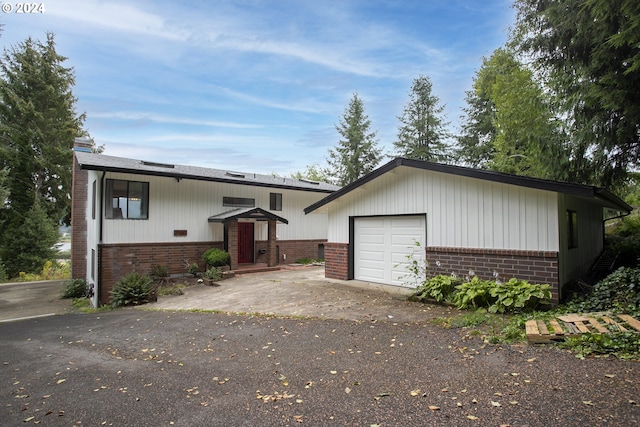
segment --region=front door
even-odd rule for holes
[[[254,223],[250,222],[238,222],[238,264],[247,263],[253,263],[254,245]]]

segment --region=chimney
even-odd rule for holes
[[[73,150],[75,151],[82,152],[91,153],[94,145],[93,141],[87,137],[82,137],[84,138],[75,138],[74,142],[74,146]]]

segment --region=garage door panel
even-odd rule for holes
[[[414,258],[424,258],[422,251],[415,251],[415,243],[419,242],[423,247],[425,242],[425,216],[406,216],[398,217],[390,216],[388,217],[364,218],[357,218],[354,223],[354,277],[359,280],[398,285],[405,285],[407,277],[408,256],[414,253]]]

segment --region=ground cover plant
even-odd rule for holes
[[[513,343],[526,341],[525,324],[529,319],[548,320],[567,313],[609,312],[629,315],[640,319],[640,268],[621,267],[591,287],[587,293],[573,296],[570,300],[552,309],[549,305],[550,297],[550,285],[533,284],[513,278],[505,282],[481,279],[474,275],[463,279],[455,275],[439,275],[424,279],[419,278],[427,276],[428,263],[409,259],[411,275],[407,282],[419,284],[410,298],[415,301],[446,303],[465,311],[458,316],[435,319],[434,323],[447,328],[469,329],[468,335],[480,335],[487,343]],[[553,344],[570,351],[580,358],[588,356],[610,356],[640,360],[640,333],[631,332],[613,332],[606,334],[586,333],[558,344]]]

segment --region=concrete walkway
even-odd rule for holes
[[[254,313],[276,315],[355,320],[392,320],[400,322],[424,321],[437,317],[451,315],[452,308],[427,305],[406,301],[412,290],[407,288],[357,281],[343,281],[324,278],[324,267],[306,267],[298,270],[283,270],[276,272],[248,274],[239,276],[219,282],[220,286],[194,286],[183,289],[184,295],[159,297],[158,302],[142,306],[141,309],[182,310],[202,310],[238,313]]]

